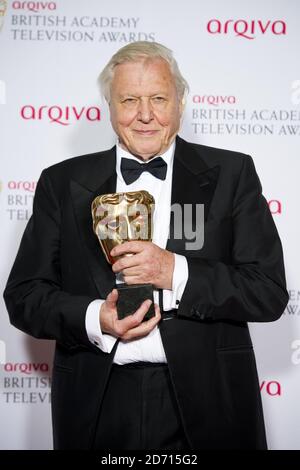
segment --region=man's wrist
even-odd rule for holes
[[[175,254],[173,252],[169,252],[171,256],[170,259],[171,263],[170,274],[170,287],[168,288],[172,289],[173,282],[173,278],[175,265]]]
[[[109,334],[109,332],[107,329],[107,325],[105,328],[105,322],[104,318],[105,314],[105,310],[106,306],[104,301],[100,307],[99,312],[99,323],[102,334]]]
[[[170,290],[172,289],[173,280],[173,276],[175,264],[175,257],[174,253],[166,250],[165,261],[165,267],[166,265],[165,271],[163,275],[162,284],[159,288]]]

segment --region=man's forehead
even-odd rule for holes
[[[111,86],[111,90],[121,97],[128,94],[139,94],[150,96],[158,93],[169,92],[172,87],[176,87],[176,83],[167,63],[164,61],[154,63],[153,61],[147,65],[143,63],[135,62],[128,62],[118,65],[115,69],[115,74]],[[146,74],[148,70],[150,74]]]
[[[157,75],[157,78],[170,81],[170,78],[172,78],[172,74],[169,65],[165,60],[158,58],[153,58],[145,60],[127,61],[117,65],[114,69],[114,79],[117,81],[123,81],[124,78],[135,81],[136,80],[138,81],[144,77],[147,72]],[[129,75],[126,77],[126,73]]]
[[[135,59],[131,59],[125,60],[115,66],[115,70],[116,70],[125,66],[132,66],[139,65],[142,67],[147,68],[153,66],[158,66],[163,67],[170,68],[169,64],[166,60],[161,57],[138,57]]]

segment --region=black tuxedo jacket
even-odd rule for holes
[[[163,318],[159,326],[175,392],[187,436],[193,449],[266,448],[264,424],[255,360],[247,323],[278,320],[286,305],[287,300],[281,244],[251,158],[242,154],[189,143],[177,137],[172,184],[172,204],[205,204],[205,236],[203,248],[197,251],[186,250],[185,239],[175,240],[171,233],[166,249],[186,256],[189,269],[189,278],[176,315],[167,321]],[[57,340],[53,371],[52,402],[54,448],[92,449],[97,419],[117,344],[110,354],[104,353],[89,342],[85,327],[86,308],[93,299],[105,298],[114,285],[115,277],[106,261],[93,232],[90,205],[96,195],[113,192],[116,188],[115,153],[114,149],[64,161],[43,171],[37,187],[32,216],[25,231],[4,295],[12,325],[35,337]]]

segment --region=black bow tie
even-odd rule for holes
[[[122,175],[126,184],[130,184],[137,180],[141,174],[141,173],[145,171],[149,172],[156,177],[162,180],[165,180],[167,171],[167,165],[165,161],[160,157],[159,157],[152,160],[148,163],[140,164],[136,160],[124,158],[121,159],[121,169]]]

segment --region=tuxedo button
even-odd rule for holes
[[[195,307],[192,307],[191,310],[191,315],[193,316],[197,316],[197,312],[198,313]]]
[[[203,312],[198,310],[197,308],[193,307],[192,306],[191,312],[192,316],[196,317],[201,320],[205,320],[206,318],[205,312],[204,314]]]

